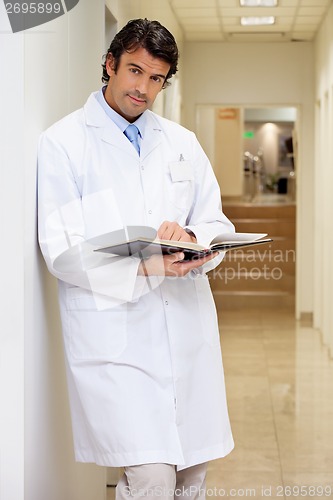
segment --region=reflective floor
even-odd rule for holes
[[[221,337],[230,415],[235,442],[235,449],[227,458],[210,462],[207,483],[207,497],[294,499],[306,499],[333,498],[333,362],[322,343],[319,332],[313,329],[310,323],[295,321],[291,312],[262,310],[226,311],[220,313],[221,327]],[[108,499],[114,498],[114,488],[108,488]]]

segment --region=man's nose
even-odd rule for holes
[[[148,89],[149,85],[149,77],[142,76],[137,80],[136,85],[136,90],[141,94],[147,94]]]

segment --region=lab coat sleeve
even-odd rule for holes
[[[38,156],[38,230],[40,247],[48,268],[51,273],[59,279],[72,285],[81,287],[92,291],[96,298],[106,297],[114,300],[115,304],[136,300],[140,297],[147,285],[145,278],[137,275],[140,260],[134,257],[124,258],[110,257],[90,251],[85,240],[85,227],[81,205],[81,195],[67,152],[60,142],[51,138],[46,131],[40,138]],[[55,264],[56,259],[67,254],[66,265],[59,269]]]
[[[235,233],[235,227],[222,211],[222,206],[220,189],[211,165],[207,157],[193,133],[194,181],[194,200],[190,212],[186,229],[194,233],[199,244],[208,247],[214,238],[221,234],[230,233]],[[220,253],[217,257],[203,266],[204,272],[207,272],[217,266],[223,258],[224,253]]]

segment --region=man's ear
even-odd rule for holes
[[[115,61],[113,56],[112,53],[108,53],[106,59],[106,66],[107,74],[110,76],[115,73],[114,72]]]

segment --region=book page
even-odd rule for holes
[[[237,233],[229,233],[221,234],[216,237],[212,240],[211,245],[213,245],[217,243],[235,243],[255,241],[265,237],[267,236],[267,233],[239,233],[235,232]]]

